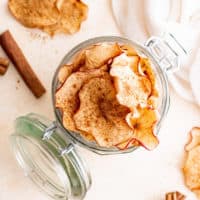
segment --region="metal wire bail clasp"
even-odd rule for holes
[[[43,135],[42,140],[49,140],[51,136],[54,132],[56,130],[57,126],[56,122],[52,122],[52,124],[44,130],[44,134]]]
[[[161,67],[163,69],[167,71],[168,72],[173,72],[179,70],[180,66],[180,56],[183,54],[187,54],[186,50],[183,47],[171,33],[165,33],[162,38],[156,37],[151,37],[145,44],[148,50],[157,62]]]

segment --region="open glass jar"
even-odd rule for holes
[[[11,138],[13,149],[18,162],[24,170],[26,175],[43,190],[50,196],[56,199],[83,199],[91,184],[91,180],[89,172],[85,163],[80,157],[75,149],[75,144],[79,145],[98,154],[115,154],[132,152],[138,147],[133,147],[123,150],[116,148],[106,148],[98,146],[96,143],[88,141],[78,134],[65,129],[62,122],[62,115],[59,110],[55,107],[55,93],[59,85],[58,76],[58,72],[63,65],[69,63],[77,53],[90,46],[104,42],[109,43],[113,43],[126,44],[134,47],[140,55],[148,58],[151,62],[152,67],[155,72],[158,84],[158,88],[160,93],[159,102],[159,107],[160,119],[156,126],[156,135],[158,133],[168,110],[169,104],[169,94],[167,78],[167,74],[179,68],[179,52],[184,50],[176,40],[170,33],[166,38],[151,37],[144,46],[124,38],[112,36],[99,37],[88,40],[80,44],[74,48],[66,55],[55,73],[52,85],[52,98],[56,120],[52,122],[36,114],[30,114],[26,116],[19,117],[16,121],[15,126],[15,131]]]

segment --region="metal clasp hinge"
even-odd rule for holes
[[[69,154],[72,150],[73,152],[74,146],[74,145],[70,143],[68,146],[63,149],[60,149],[60,156],[63,156],[65,154]]]
[[[51,136],[54,132],[57,127],[56,122],[53,122],[50,126],[45,129],[44,132],[42,139],[43,140],[49,140]]]
[[[183,55],[187,54],[186,50],[183,47],[171,33],[165,33],[162,38],[156,37],[152,37],[147,41],[145,45],[151,54],[161,67],[163,69],[164,69],[169,72],[175,72],[173,71],[179,70],[180,64],[180,56]]]

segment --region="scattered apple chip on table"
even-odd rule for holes
[[[157,104],[153,101],[158,101],[159,94],[151,91],[157,91],[156,84],[156,78],[149,62],[143,63],[143,58],[131,46],[114,43],[103,43],[92,45],[85,49],[80,51],[71,61],[71,63],[66,63],[60,70],[58,77],[61,87],[59,87],[55,95],[56,106],[62,113],[63,126],[68,130],[78,133],[87,140],[96,142],[99,146],[108,148],[112,147],[116,147],[121,150],[124,150],[134,146],[142,146],[149,150],[153,150],[159,143],[157,138],[154,132],[155,126],[159,118],[157,108]]]
[[[78,0],[28,0],[30,1],[24,0],[9,0],[8,5],[10,11],[15,18],[26,27],[34,28],[38,28],[52,35],[59,33],[73,34],[79,30],[82,22],[87,19],[87,13],[88,9],[86,5],[82,2]]]
[[[193,127],[189,134],[190,136],[189,142],[186,144],[185,149],[186,153],[186,157],[183,168],[183,172],[185,180],[185,183],[188,188],[195,193],[199,200],[200,198],[200,128],[196,127]]]

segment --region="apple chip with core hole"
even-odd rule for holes
[[[95,45],[91,47],[90,48],[85,50],[86,59],[85,63],[86,61],[85,65],[88,69],[97,68],[105,64],[111,59],[121,54],[122,51],[121,50],[118,44],[110,44],[102,43],[104,44]]]
[[[139,141],[141,145],[150,150],[154,149],[159,143],[158,139],[157,138],[154,133],[154,127],[156,123],[158,120],[158,114],[156,110],[154,110],[146,108],[140,108],[138,109],[139,115],[138,117],[134,117],[129,119],[130,120],[129,124],[130,123],[134,131],[134,138],[138,140],[136,141]]]
[[[185,145],[186,157],[183,168],[183,172],[185,180],[185,183],[188,188],[196,194],[199,199],[200,199],[200,128],[198,127],[193,127],[189,134],[190,138],[189,137],[189,142]]]
[[[28,0],[30,1],[24,0],[9,0],[8,3],[9,9],[13,16],[21,23],[26,27],[35,28],[39,28],[53,36],[56,33],[64,33],[71,34],[77,32],[80,28],[81,23],[87,18],[87,13],[88,9],[85,4],[78,0]]]

